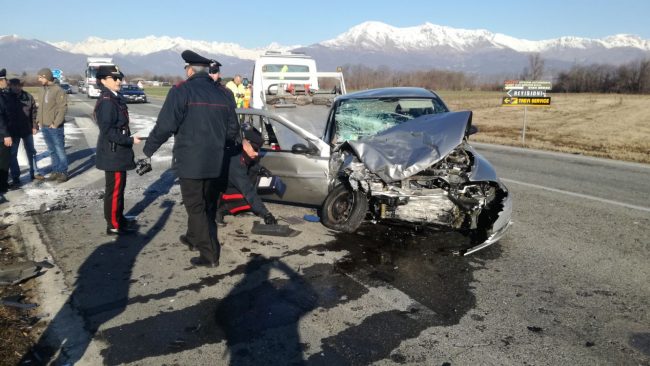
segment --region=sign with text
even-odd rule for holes
[[[515,89],[511,89],[507,91],[507,95],[511,97],[546,97],[546,91],[544,90],[527,90]]]
[[[502,106],[547,106],[551,104],[551,97],[503,97],[502,102]]]
[[[550,81],[537,81],[515,80],[506,80],[504,83],[505,90],[551,90],[552,86]]]

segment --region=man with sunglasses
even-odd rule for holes
[[[190,259],[193,266],[217,267],[219,263],[220,246],[217,236],[217,227],[215,223],[218,197],[224,191],[227,181],[227,168],[224,163],[224,151],[227,144],[233,144],[239,140],[239,125],[232,103],[219,89],[209,75],[209,68],[212,61],[187,49],[181,55],[185,63],[186,80],[171,88],[159,113],[157,121],[144,146],[143,153],[149,158],[174,134],[174,141],[172,166],[175,170],[180,182],[181,193],[188,217],[186,233],[179,240],[191,248],[197,248],[201,256]]]

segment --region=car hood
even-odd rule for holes
[[[337,150],[353,152],[360,161],[364,163],[367,169],[388,183],[405,179],[431,166],[446,156],[462,142],[471,124],[472,111],[462,111],[422,116],[393,127],[370,137],[365,137],[355,141],[348,141],[339,146]]]

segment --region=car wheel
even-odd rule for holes
[[[355,191],[345,185],[339,185],[331,191],[325,199],[321,213],[321,221],[323,225],[331,229],[348,233],[352,233],[356,231],[364,219],[368,209],[368,200],[364,193],[360,191]]]

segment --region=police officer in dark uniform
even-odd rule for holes
[[[99,133],[96,152],[96,168],[105,171],[105,177],[106,187],[104,197],[104,215],[107,222],[106,234],[111,235],[121,235],[136,232],[135,220],[123,216],[124,204],[124,192],[126,181],[126,171],[135,169],[133,144],[138,144],[141,140],[135,136],[130,136],[128,107],[125,100],[119,93],[121,82],[123,75],[115,66],[100,66],[96,74],[97,84],[101,92],[100,96],[95,105],[94,115],[99,127]]]
[[[230,157],[228,165],[228,186],[225,193],[221,195],[217,215],[217,223],[224,225],[223,216],[227,214],[235,214],[249,209],[257,215],[264,218],[265,224],[277,224],[275,217],[268,211],[257,193],[255,182],[261,167],[257,162],[258,151],[263,144],[262,135],[250,125],[243,125],[242,130],[244,138],[241,145],[227,146],[226,155]],[[220,71],[221,64],[215,60],[211,60],[209,74],[221,92],[228,97],[234,109],[236,106],[236,101],[232,91],[221,84]]]
[[[210,60],[209,70],[209,74],[221,92],[224,93],[232,102],[235,109],[236,105],[235,99],[231,91],[222,84],[222,80],[220,76],[220,68],[222,64],[215,60]]]
[[[268,170],[259,164],[258,153],[264,142],[262,135],[258,130],[248,124],[243,124],[242,129],[244,138],[251,146],[254,152],[250,154],[240,149],[239,153],[232,157],[229,165],[228,186],[225,193],[221,195],[217,216],[217,223],[225,225],[223,221],[223,216],[227,214],[235,214],[249,210],[258,216],[263,218],[265,224],[277,225],[277,220],[266,207],[257,193],[257,188],[256,184],[258,176],[263,175],[268,176],[272,175]]]
[[[0,69],[0,203],[5,202],[4,194],[8,189],[8,173],[11,156],[12,139],[9,130],[9,128],[8,95],[6,75],[6,69]]]
[[[193,265],[215,267],[219,264],[220,250],[215,222],[218,197],[225,188],[228,170],[224,170],[224,150],[227,144],[239,139],[239,126],[232,104],[218,88],[208,74],[211,61],[187,49],[181,55],[185,62],[187,80],[171,88],[162,107],[155,125],[148,137],[143,150],[144,154],[150,158],[157,149],[174,134],[174,141],[172,166],[179,177],[182,197],[188,216],[187,232],[179,239],[184,243],[199,250],[201,256],[190,259]]]

